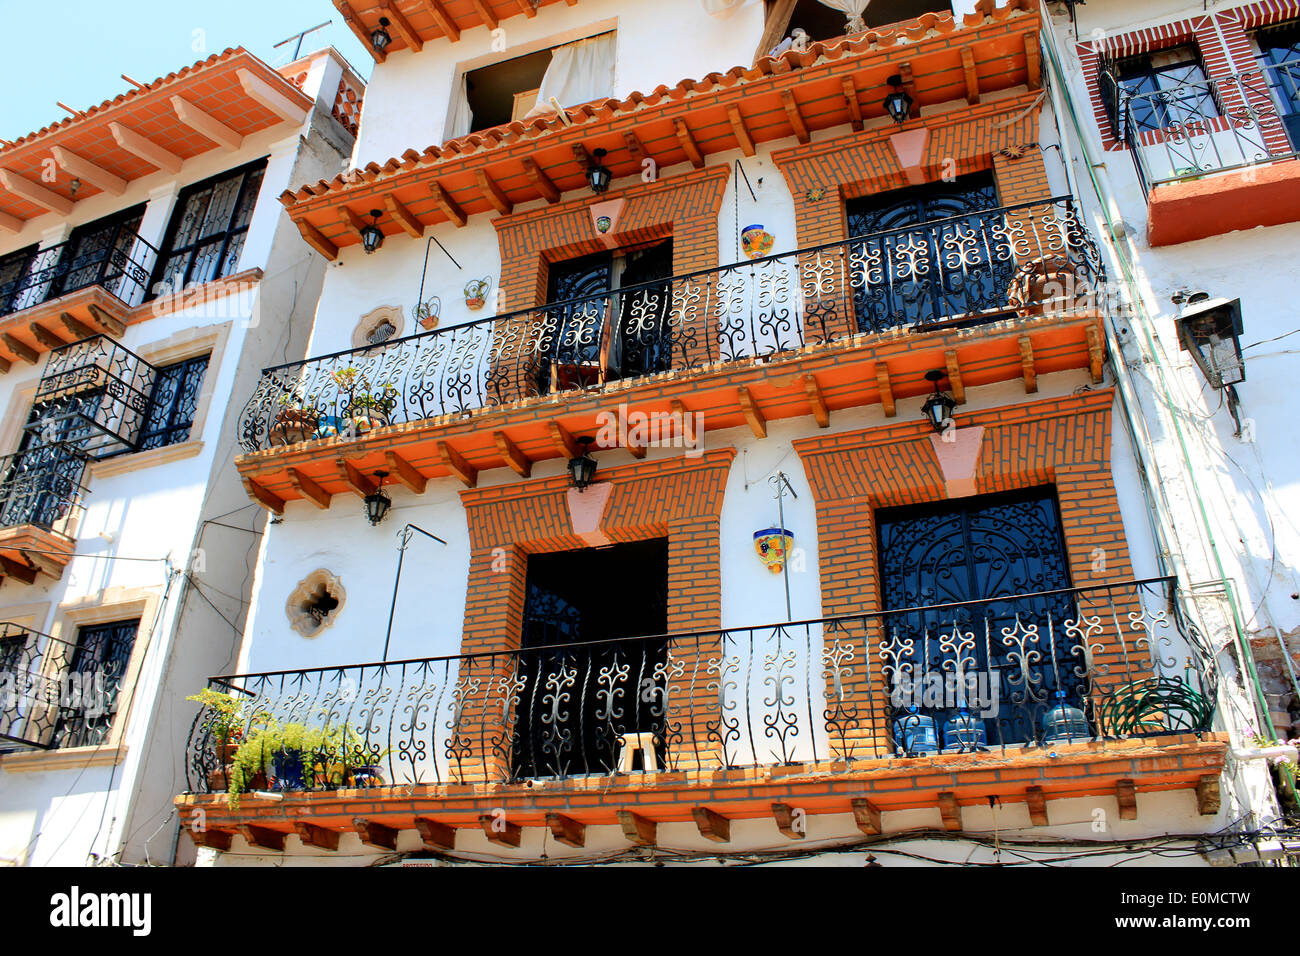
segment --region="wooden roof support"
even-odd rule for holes
[[[436,203],[450,221],[454,222],[459,227],[465,226],[467,221],[467,215],[453,199],[441,183],[435,181],[430,183],[429,187]]]
[[[340,835],[339,831],[325,828],[297,819],[294,823],[294,829],[304,846],[309,846],[337,852]]]
[[[886,362],[877,361],[876,366],[876,374],[877,384],[880,394],[880,401],[886,417],[895,417],[897,413],[896,405],[893,394],[889,370]]]
[[[646,452],[646,446],[636,442],[633,436],[633,430],[628,426],[627,415],[620,408],[619,433],[623,437],[625,449],[637,459],[644,459]]]
[[[357,466],[343,457],[338,457],[336,461],[336,467],[340,476],[353,491],[362,497],[374,493],[378,487],[377,480],[362,473]]]
[[[1136,820],[1138,817],[1136,795],[1136,785],[1134,780],[1126,778],[1117,781],[1116,789],[1119,817],[1124,820]]]
[[[242,87],[247,95],[278,116],[283,121],[300,126],[306,119],[309,109],[296,102],[262,78],[242,66],[236,72]]]
[[[105,332],[111,336],[119,338],[125,333],[125,323],[110,314],[97,304],[89,303],[87,309],[93,321]]]
[[[962,830],[962,811],[953,792],[940,792],[938,796],[938,804],[945,829],[954,832]]]
[[[806,828],[803,823],[805,816],[802,812],[796,812],[795,808],[787,804],[781,803],[772,803],[771,808],[778,830],[789,839],[804,839],[806,835]]]
[[[616,813],[620,825],[626,838],[636,845],[651,846],[656,845],[657,833],[657,824],[631,811],[617,809]]]
[[[576,848],[582,848],[585,844],[585,825],[580,822],[562,814],[549,811],[546,815],[546,824],[550,828],[552,837],[559,843]]]
[[[412,237],[418,239],[423,237],[425,229],[422,223],[391,192],[384,196],[384,204],[395,221]]]
[[[505,819],[501,811],[491,814],[483,814],[478,817],[483,833],[489,842],[506,847],[518,848],[521,844],[522,830],[520,826]]]
[[[801,114],[793,91],[787,89],[781,91],[781,97],[787,117],[798,140],[802,145],[810,142],[810,134]]]
[[[536,9],[534,5],[534,0],[517,0],[518,5],[524,14],[529,18],[534,18],[536,15]]]
[[[1089,372],[1092,383],[1097,384],[1103,381],[1104,373],[1104,367],[1105,351],[1102,331],[1099,325],[1095,324],[1087,326],[1086,333],[1089,355]]]
[[[19,233],[25,224],[25,220],[7,213],[0,213],[0,229],[13,233]]]
[[[51,153],[58,165],[72,176],[91,183],[110,195],[120,196],[125,192],[127,180],[107,170],[95,163],[64,147],[56,145],[51,147]]]
[[[244,476],[242,480],[248,495],[267,509],[278,515],[282,515],[284,511],[285,501],[250,478]]]
[[[333,496],[314,480],[297,469],[292,467],[287,469],[288,477],[292,486],[305,498],[323,510],[328,510]]]
[[[844,76],[841,81],[843,94],[847,105],[853,128],[858,131],[864,131],[864,122],[855,82],[851,76]]]
[[[0,357],[0,374],[4,374],[10,371],[12,367],[12,362],[8,359]]]
[[[173,108],[181,122],[211,141],[231,151],[236,151],[241,147],[244,139],[243,135],[180,95],[173,95],[170,99]]]
[[[453,850],[455,846],[456,829],[452,827],[427,817],[416,817],[414,821],[417,830],[426,849],[435,850]]]
[[[490,177],[485,169],[475,170],[475,179],[484,198],[494,209],[502,215],[510,215],[513,210],[513,205],[500,188]]]
[[[740,408],[755,437],[760,438],[767,438],[767,428],[766,419],[747,386],[742,385],[737,387],[737,397]]]
[[[594,165],[594,160],[592,155],[587,149],[585,145],[580,142],[574,142],[570,144],[571,151],[584,176],[589,168]]]
[[[163,171],[179,174],[183,164],[182,158],[138,133],[116,122],[109,122],[108,128],[118,146]]]
[[[1026,801],[1032,825],[1037,826],[1048,826],[1049,822],[1046,807],[1046,798],[1042,786],[1029,786],[1025,793]]]
[[[961,57],[965,87],[966,98],[969,105],[977,105],[980,101],[980,94],[973,50],[968,46],[962,46],[961,51]]]
[[[60,312],[59,317],[59,321],[70,334],[74,336],[74,341],[78,341],[92,337],[97,334],[94,330],[82,323],[69,313],[65,312]]]
[[[819,383],[813,374],[804,375],[804,386],[810,405],[812,414],[820,428],[828,428],[830,423],[829,411],[824,399]]]
[[[437,445],[440,458],[445,466],[468,487],[475,487],[477,482],[478,469],[466,461],[464,457],[446,441],[440,441]]]
[[[521,162],[526,174],[542,195],[551,204],[557,203],[560,199],[560,191],[532,157],[523,157]]]
[[[497,17],[486,0],[471,0],[473,7],[483,23],[491,30],[495,30],[499,27],[499,22]]]
[[[579,451],[577,444],[573,438],[560,422],[553,420],[548,423],[548,428],[553,442],[562,455],[569,458],[578,457]]]
[[[409,490],[417,494],[421,494],[425,491],[428,479],[397,453],[391,450],[384,453],[390,474],[394,477]]]
[[[346,228],[359,233],[364,227],[368,225],[360,215],[346,205],[341,205],[337,207],[338,217],[340,221]]]
[[[353,827],[360,837],[363,844],[381,849],[395,851],[396,847],[398,831],[383,824],[358,817],[353,819]]]
[[[945,351],[945,358],[946,370],[952,396],[958,405],[965,404],[966,399],[962,375],[956,350],[950,349]]]
[[[39,571],[56,580],[62,576],[63,566],[50,555],[36,551],[24,549],[20,549],[22,555],[28,563],[36,567]]]
[[[1032,343],[1028,334],[1019,336],[1018,342],[1021,359],[1023,381],[1026,394],[1034,393],[1038,390],[1036,369]]]
[[[1042,62],[1037,33],[1026,33],[1024,39],[1027,70],[1027,87],[1032,90],[1039,89],[1042,85]]]
[[[382,13],[388,17],[395,28],[414,52],[421,52],[424,41],[392,0],[382,0],[380,7]],[[449,18],[439,0],[420,0],[420,4],[433,18],[445,35],[453,42],[459,40],[460,32],[454,21]]]
[[[1200,777],[1196,786],[1196,796],[1199,815],[1213,815],[1218,813],[1221,807],[1220,779],[1218,775],[1207,774]]]
[[[30,584],[34,583],[38,572],[36,568],[0,554],[0,568],[5,576],[13,577],[25,584]]]
[[[674,118],[673,125],[677,138],[688,158],[695,168],[701,168],[705,165],[704,158],[687,123],[681,118]]]
[[[642,158],[649,155],[633,130],[628,130],[623,133],[625,143],[628,150],[634,159]]]
[[[730,820],[708,808],[700,806],[692,808],[692,815],[701,836],[713,842],[725,843],[730,841]]]
[[[739,146],[745,156],[750,157],[755,155],[755,144],[745,124],[744,119],[737,104],[727,105],[727,113],[731,127],[736,137]]]
[[[250,846],[266,849],[282,853],[288,833],[257,825],[245,824],[240,825],[238,829]]]
[[[902,88],[912,99],[912,105],[908,115],[912,118],[920,116],[920,106],[917,96],[913,69],[910,62],[902,62],[898,68],[898,74],[902,82]]]
[[[384,62],[386,58],[386,53],[375,50],[371,43],[370,32],[345,0],[336,0],[335,5],[342,16],[345,23],[352,31],[364,48],[376,62]]]
[[[2,333],[0,339],[6,348],[10,351],[19,359],[35,365],[39,359],[40,355],[37,351],[8,333]]]
[[[59,348],[67,343],[44,326],[37,322],[32,322],[29,326],[29,330],[38,343],[46,348],[51,349]]]
[[[504,431],[494,431],[492,435],[494,443],[507,465],[521,477],[526,478],[530,476],[532,462],[520,450]]]
[[[70,200],[7,169],[0,169],[0,184],[5,190],[22,199],[40,206],[48,210],[66,216],[72,213],[75,203]]]
[[[296,221],[298,229],[304,240],[328,261],[332,261],[336,259],[339,251],[337,245],[329,239],[315,226],[304,219]]]
[[[234,834],[228,830],[208,829],[199,830],[185,825],[184,830],[188,833],[196,846],[206,847],[224,852],[230,849]]]
[[[851,807],[857,827],[863,832],[869,835],[878,835],[883,832],[881,821],[881,811],[866,798],[852,798]]]

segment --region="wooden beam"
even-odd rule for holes
[[[402,484],[409,490],[417,494],[421,494],[425,491],[428,479],[397,453],[391,450],[384,453],[389,472]]]
[[[98,305],[93,303],[88,303],[87,309],[93,321],[111,336],[120,338],[125,332],[125,325],[122,321],[111,315]]]
[[[339,831],[325,828],[298,819],[294,824],[294,828],[302,843],[306,846],[311,846],[337,852],[340,835]]]
[[[1037,376],[1032,343],[1029,335],[1021,335],[1018,339],[1022,368],[1022,375],[1026,394],[1037,392]]]
[[[536,9],[534,5],[534,0],[516,0],[520,8],[528,18],[534,18],[536,15]]]
[[[912,104],[909,113],[909,117],[919,117],[920,106],[915,85],[913,68],[910,62],[902,62],[897,69],[901,80],[902,88],[912,99]]]
[[[655,845],[657,836],[657,824],[631,811],[617,809],[616,814],[625,837],[636,845],[651,846]]]
[[[945,351],[945,360],[947,375],[952,396],[958,405],[965,404],[966,399],[959,362],[956,350],[950,349]]]
[[[297,220],[295,223],[303,239],[328,261],[334,261],[338,254],[338,246],[324,235],[317,227],[305,220]]]
[[[416,817],[414,822],[426,849],[437,850],[453,850],[455,846],[456,829],[452,827],[427,817]]]
[[[1104,375],[1104,365],[1105,353],[1103,336],[1099,326],[1095,324],[1087,326],[1086,332],[1089,355],[1089,372],[1092,383],[1096,384],[1102,382]]]
[[[1138,816],[1136,797],[1136,786],[1134,780],[1125,778],[1117,781],[1116,792],[1120,818],[1126,820],[1136,820]]]
[[[518,825],[508,821],[501,815],[481,814],[479,820],[482,830],[489,842],[508,847],[517,848],[521,845],[522,828]]]
[[[895,417],[897,411],[892,389],[890,374],[886,363],[878,361],[876,365],[876,375],[882,407],[886,417]]]
[[[961,51],[961,57],[965,87],[966,98],[969,105],[977,105],[980,101],[980,93],[978,85],[978,78],[975,63],[974,54],[970,46],[962,46]]]
[[[804,386],[810,405],[811,411],[817,423],[820,428],[828,428],[830,423],[829,411],[819,384],[815,376],[807,373],[804,377]]]
[[[283,515],[285,502],[280,498],[250,478],[244,476],[242,481],[249,496],[269,510],[278,515]]]
[[[383,0],[381,8],[405,39],[413,51],[420,52],[424,42],[405,17],[391,0]],[[440,0],[420,0],[420,4],[431,16],[452,43],[460,39],[460,29],[448,15]]]
[[[391,193],[384,196],[384,204],[394,219],[411,237],[418,239],[423,237],[425,229],[424,225]]]
[[[38,343],[46,348],[53,349],[61,347],[67,343],[56,335],[49,329],[37,322],[32,322],[29,326],[29,330]]]
[[[858,96],[856,85],[852,77],[844,76],[841,82],[843,95],[847,105],[853,128],[858,131],[864,131],[864,120]]]
[[[692,808],[692,814],[698,830],[703,837],[713,842],[725,843],[730,841],[730,820],[706,807],[699,806]]]
[[[314,480],[297,469],[289,467],[287,473],[291,484],[302,496],[324,510],[329,508],[333,496]]]
[[[454,222],[459,227],[464,227],[467,221],[467,216],[460,206],[455,202],[441,183],[435,181],[430,183],[430,190],[436,203],[450,221]]]
[[[579,450],[576,442],[560,422],[553,420],[548,422],[548,428],[554,444],[564,457],[570,458],[579,457]]]
[[[580,822],[562,814],[549,811],[546,815],[546,822],[551,831],[552,837],[559,843],[576,848],[582,848],[585,844],[585,825]]]
[[[1024,41],[1026,57],[1027,77],[1027,86],[1031,90],[1040,88],[1042,84],[1042,62],[1037,33],[1025,33]]]
[[[342,16],[345,23],[357,37],[363,47],[372,57],[376,62],[383,63],[386,58],[386,53],[375,50],[371,42],[370,31],[360,19],[345,0],[336,0],[336,7]]]
[[[13,577],[25,584],[30,584],[34,583],[38,572],[36,568],[0,554],[0,568],[6,576]]]
[[[41,572],[52,578],[57,579],[61,577],[64,567],[51,556],[35,550],[19,549],[22,556],[30,564],[34,566]]]
[[[483,23],[491,30],[496,30],[499,25],[498,19],[492,10],[487,0],[472,0],[473,7]]]
[[[633,131],[628,130],[623,133],[625,143],[629,152],[635,159],[642,158],[648,155],[643,145]]]
[[[355,817],[352,822],[355,830],[361,838],[362,844],[392,851],[396,850],[398,831],[386,825],[359,817]]]
[[[305,122],[309,109],[296,102],[266,81],[242,66],[235,71],[246,94],[284,121],[299,125]]]
[[[71,214],[75,205],[73,201],[6,169],[0,169],[0,183],[5,190],[22,199],[40,206],[48,210],[66,216]]]
[[[513,210],[513,205],[500,188],[490,177],[485,169],[475,170],[476,181],[485,200],[498,212],[503,215],[509,215]]]
[[[758,438],[767,438],[766,420],[761,409],[754,400],[752,394],[747,386],[742,385],[737,387],[737,399],[742,412],[753,433]]]
[[[263,848],[282,853],[287,837],[287,833],[269,828],[250,824],[239,825],[239,831],[250,846]]]
[[[439,456],[446,467],[468,487],[476,487],[478,469],[466,461],[462,455],[448,443],[444,441],[437,442]]]
[[[78,341],[95,336],[97,333],[92,329],[82,323],[69,313],[60,311],[59,320],[66,330],[74,337],[74,341]]]
[[[806,144],[810,142],[810,135],[799,109],[798,103],[792,91],[787,89],[781,91],[781,99],[787,116],[795,134],[801,144]]]
[[[231,151],[236,151],[241,147],[244,139],[243,135],[180,95],[172,95],[170,101],[177,116],[182,123],[209,140]]]
[[[962,830],[962,822],[961,809],[953,792],[942,792],[937,795],[944,826],[946,830],[955,832]]]
[[[37,351],[8,333],[2,333],[0,337],[0,341],[19,359],[35,365],[39,359],[40,355]]]
[[[548,202],[553,204],[558,202],[560,198],[560,191],[532,157],[523,157],[521,162],[526,174],[541,194]]]
[[[346,205],[339,205],[337,208],[337,214],[340,221],[344,226],[353,232],[358,233],[365,227],[369,225],[363,217]]]
[[[182,158],[138,133],[116,122],[109,122],[108,128],[118,146],[163,171],[179,174],[183,164]]]
[[[336,460],[336,467],[339,474],[348,486],[359,495],[363,497],[374,493],[378,486],[377,480],[364,474],[350,461],[339,456]]]
[[[494,444],[510,468],[523,478],[529,478],[531,471],[531,460],[526,457],[504,431],[497,430],[492,433]]]
[[[1202,815],[1213,815],[1218,813],[1221,807],[1220,780],[1218,775],[1204,775],[1199,778],[1196,787],[1196,793],[1198,812]]]
[[[750,157],[756,154],[754,142],[746,126],[738,105],[732,104],[727,106],[727,113],[730,124],[735,135],[739,146],[745,156]]]
[[[850,802],[856,825],[863,832],[870,835],[878,835],[883,832],[881,821],[881,811],[866,798],[853,798]]]
[[[20,232],[27,221],[16,216],[6,213],[0,213],[0,228],[11,233],[16,233]]]
[[[1025,795],[1031,821],[1034,826],[1048,826],[1049,822],[1046,807],[1046,799],[1042,786],[1031,786],[1026,789]]]
[[[89,182],[111,195],[120,196],[126,191],[127,180],[107,170],[95,163],[64,147],[56,145],[51,147],[51,153],[58,165],[72,176]]]
[[[695,168],[702,168],[705,164],[703,155],[700,150],[689,127],[683,118],[674,118],[673,123],[674,129],[680,145]]]
[[[592,155],[581,142],[574,142],[570,144],[571,151],[578,165],[584,176],[589,168],[594,165],[594,159]]]
[[[644,459],[646,452],[646,446],[642,444],[638,444],[633,437],[633,430],[628,426],[627,417],[622,408],[619,411],[620,435],[624,436],[624,448],[637,459]]]
[[[197,830],[187,825],[183,828],[188,832],[194,844],[199,847],[205,847],[224,852],[230,849],[234,833],[230,831],[213,829]]]
[[[796,817],[795,808],[787,804],[781,803],[772,803],[771,808],[778,830],[789,839],[804,839],[806,835],[806,828],[798,821],[807,817]]]
[[[0,375],[10,371],[12,367],[12,362],[8,359],[0,357]]]

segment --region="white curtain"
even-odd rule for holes
[[[848,20],[846,32],[853,33],[865,30],[865,25],[862,14],[868,5],[869,0],[819,0],[822,4],[845,14]]]
[[[536,106],[525,115],[529,118],[554,111],[550,104],[552,96],[563,107],[575,106],[592,100],[613,96],[614,87],[615,33],[608,33],[555,48],[552,52],[552,59],[541,82]]]
[[[468,134],[472,127],[472,112],[468,101],[467,74],[462,74],[459,83],[459,90],[453,102],[453,114],[448,138],[454,139]]]

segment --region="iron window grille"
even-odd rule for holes
[[[1292,150],[1300,150],[1300,19],[1262,29],[1256,35],[1256,40],[1261,52],[1259,61],[1268,75],[1267,79],[1290,140]]]
[[[116,712],[121,685],[135,642],[140,622],[136,619],[80,627],[73,651],[52,742],[54,748],[100,745],[106,741]]]
[[[206,354],[163,367],[157,370],[147,409],[144,425],[138,443],[138,450],[148,450],[167,446],[189,440],[203,380],[211,357]]]
[[[1101,86],[1113,132],[1119,141],[1134,143],[1143,132],[1153,132],[1203,121],[1222,115],[1206,70],[1196,47],[1188,45],[1156,51],[1103,64]]]

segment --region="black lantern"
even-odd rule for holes
[[[391,506],[391,500],[383,491],[383,482],[387,475],[386,471],[375,471],[375,475],[378,481],[374,491],[364,497],[364,503],[367,519],[372,526],[377,526],[385,517]]]
[[[887,114],[897,123],[902,124],[908,118],[914,101],[902,88],[902,77],[896,74],[888,78],[887,83],[892,88],[890,93],[885,97],[882,104]]]
[[[372,46],[377,53],[382,54],[391,42],[391,36],[386,29],[391,22],[385,17],[379,18],[379,27],[372,31],[370,37]]]
[[[588,447],[594,440],[589,437],[584,437],[576,440],[582,447],[581,453],[568,461],[567,467],[570,474],[571,485],[580,492],[592,483],[597,466],[597,462],[587,454]]]
[[[378,221],[382,213],[378,210],[371,210],[369,214],[372,218],[373,222],[361,228],[360,233],[363,247],[366,254],[371,254],[381,247],[384,236],[378,225]]]
[[[607,150],[600,148],[593,150],[594,162],[587,170],[587,177],[591,190],[598,195],[607,191],[613,174],[610,169],[604,165],[602,161],[607,154]]]
[[[926,373],[925,378],[933,384],[934,390],[933,394],[928,397],[922,407],[922,412],[929,421],[934,431],[941,434],[949,428],[952,420],[952,413],[957,403],[951,396],[941,391],[938,382],[944,378],[946,373],[939,370],[933,370]]]
[[[1216,389],[1223,389],[1244,381],[1246,376],[1240,338],[1243,328],[1240,300],[1212,299],[1205,292],[1194,292],[1186,297],[1186,305],[1176,320],[1177,331],[1182,350],[1190,352],[1206,380]]]

